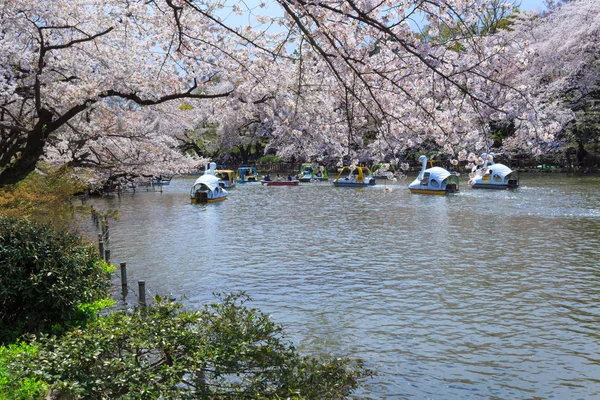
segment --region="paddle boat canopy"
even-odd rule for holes
[[[370,169],[368,167],[350,166],[344,166],[333,183],[335,187],[358,187],[371,186],[376,184],[375,178],[373,176]]]
[[[231,188],[236,186],[236,176],[235,171],[231,170],[223,169],[216,169],[215,172],[215,176],[219,179],[219,183],[221,187],[226,188]]]
[[[240,183],[255,182],[259,182],[259,178],[257,169],[254,167],[241,167],[237,169],[237,182]]]
[[[327,172],[325,168],[321,166],[315,164],[307,163],[303,163],[300,168],[298,174],[296,175],[296,179],[301,182],[324,181],[328,180]]]
[[[481,157],[485,160],[482,168],[477,169],[476,165],[470,175],[469,184],[472,188],[483,189],[517,189],[519,186],[519,180],[517,172],[502,164],[497,164],[493,162],[493,156],[484,154]],[[491,162],[491,165],[486,165]]]
[[[204,174],[197,179],[192,187],[190,196],[191,200],[191,203],[208,203],[221,201],[226,199],[228,192],[220,186],[219,178],[214,175],[216,164],[214,163],[210,163],[210,169],[207,169]]]
[[[460,191],[459,190],[459,183],[458,176],[454,173],[440,167],[433,167],[426,170],[427,158],[424,154],[418,157],[422,164],[421,170],[417,178],[409,185],[410,193],[443,195]]]

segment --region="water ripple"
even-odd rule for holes
[[[219,204],[190,205],[187,195],[193,179],[176,179],[161,193],[141,193],[93,201],[97,209],[117,208],[122,219],[111,226],[113,262],[127,261],[131,280],[144,279],[150,292],[185,296],[192,307],[213,299],[212,292],[244,290],[254,298],[254,304],[284,325],[290,337],[304,352],[324,352],[362,358],[379,372],[358,395],[366,399],[397,398],[463,399],[468,398],[600,398],[600,197],[598,176],[577,177],[553,175],[522,175],[523,186],[517,192],[464,189],[459,195],[444,197],[411,195],[404,185],[390,185],[392,192],[385,192],[382,185],[361,189],[333,188],[330,183],[309,184],[296,187],[265,187],[249,184],[231,190],[228,200]]]

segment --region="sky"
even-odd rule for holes
[[[225,21],[225,23],[231,26],[244,26],[250,24],[256,27],[258,25],[252,16],[249,17],[246,11],[243,16],[237,16],[231,11],[233,4],[239,3],[239,0],[224,0],[225,7],[220,14]],[[253,13],[278,17],[283,15],[283,11],[279,5],[275,4],[277,0],[263,0],[266,6],[264,8],[258,7],[262,0],[247,0],[242,3],[253,10]],[[520,9],[524,11],[540,11],[546,9],[543,0],[521,0]],[[517,0],[507,0],[507,2],[512,3],[519,1]]]
[[[543,10],[546,8],[543,3],[543,0],[521,0],[521,7],[519,7],[523,10],[529,11],[538,10]]]

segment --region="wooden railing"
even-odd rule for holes
[[[256,167],[259,173],[264,173],[268,172],[271,173],[275,172],[296,173],[299,169],[302,163],[252,163],[250,164],[228,164],[226,169],[235,170],[242,166],[252,166]]]

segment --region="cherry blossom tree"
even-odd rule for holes
[[[333,0],[329,1],[277,0],[276,4],[284,11],[281,17],[260,15],[264,2],[251,9],[242,2],[183,0],[55,0],[14,0],[0,5],[0,185],[16,182],[35,168],[40,158],[103,171],[108,175],[131,174],[151,175],[164,171],[179,172],[196,167],[199,160],[191,160],[177,153],[174,138],[183,138],[203,122],[217,127],[222,147],[267,142],[266,151],[275,151],[280,155],[315,160],[326,157],[337,160],[394,157],[432,144],[450,155],[466,150],[478,152],[491,146],[490,121],[509,121],[517,127],[511,146],[529,143],[532,152],[540,141],[552,140],[554,125],[540,124],[525,82],[513,79],[530,65],[532,40],[516,34],[499,33],[500,22],[511,13],[511,5],[495,0],[381,0]],[[237,27],[226,20],[227,8],[234,14],[248,14],[248,25]],[[428,34],[420,33],[418,20],[424,18]],[[251,26],[250,19],[263,27]]]
[[[258,140],[268,143],[266,151],[276,151],[279,156],[286,158],[314,159],[326,153],[336,153],[335,148],[343,144],[345,137],[339,134],[345,130],[345,121],[341,107],[334,96],[339,85],[326,74],[322,74],[325,70],[316,56],[302,54],[302,48],[298,48],[294,59],[282,60],[275,64],[262,64],[259,71],[254,72],[256,77],[261,76],[259,81],[243,83],[238,89],[239,95],[229,97],[223,105],[219,114],[215,115],[225,147],[254,144]],[[242,131],[250,133],[239,137]]]
[[[488,35],[472,29],[488,12],[487,7],[498,2],[444,1],[427,2],[419,1],[337,1],[319,2],[282,0],[278,2],[286,10],[288,24],[296,27],[326,63],[330,72],[372,121],[377,121],[379,129],[375,142],[387,144],[395,152],[412,148],[426,140],[434,140],[440,147],[468,145],[483,147],[488,120],[493,117],[516,117],[528,104],[527,94],[499,80],[498,67],[515,64],[522,51],[518,46],[502,41],[502,37]],[[441,42],[423,40],[410,22],[425,15],[431,36],[441,29],[452,29],[456,34]]]
[[[221,26],[196,13],[183,13],[178,0],[144,2],[140,1],[100,0],[72,1],[13,0],[0,4],[0,181],[0,185],[16,182],[31,172],[48,148],[57,144],[54,155],[69,154],[74,156],[73,162],[95,163],[113,160],[112,155],[106,159],[86,145],[91,141],[107,150],[107,140],[126,153],[134,148],[139,137],[154,143],[164,142],[162,133],[150,128],[157,125],[149,121],[156,116],[140,118],[135,106],[144,107],[163,104],[185,98],[206,99],[228,96],[231,90],[222,92],[210,90],[214,77],[237,72],[251,56],[247,49],[230,40]],[[133,120],[146,125],[126,130],[131,125],[130,116]],[[116,135],[121,135],[120,144],[116,146]],[[126,151],[125,143],[131,143]]]
[[[220,146],[224,151],[236,147],[240,149],[267,144],[266,152],[277,151],[281,157],[311,158],[323,153],[325,149],[335,146],[338,140],[332,141],[331,133],[340,122],[340,117],[335,114],[334,106],[338,108],[338,114],[342,109],[332,96],[337,84],[326,72],[325,66],[319,64],[321,59],[314,55],[302,55],[302,48],[296,48],[293,55],[287,55],[273,62],[271,54],[265,53],[255,56],[253,63],[247,66],[247,79],[237,82],[234,91],[225,99],[213,100],[208,108],[211,110],[206,120],[202,120],[201,125],[216,126],[219,134]],[[343,118],[340,123],[345,124]]]
[[[223,7],[223,3],[208,3],[191,0],[181,0],[181,9],[189,9],[216,22],[234,36],[238,36],[246,45],[263,51],[251,63],[242,82],[235,82],[235,93],[228,98],[218,116],[225,144],[233,137],[247,141],[256,136],[239,135],[238,129],[257,128],[256,133],[269,135],[267,150],[276,149],[280,155],[293,155],[310,158],[324,153],[353,158],[353,152],[359,149],[366,155],[398,154],[418,147],[425,142],[432,142],[441,147],[473,146],[478,150],[489,145],[486,137],[489,119],[518,118],[529,103],[526,93],[506,84],[498,72],[521,61],[523,49],[513,43],[501,42],[505,38],[489,35],[497,31],[498,24],[510,11],[510,5],[495,0],[483,1],[448,0],[432,2],[412,1],[391,2],[351,1],[344,0],[323,2],[278,0],[285,12],[282,18],[255,15],[253,9],[248,12],[261,23],[280,25],[287,30],[276,45],[268,48],[258,40],[266,33],[249,28],[232,29],[214,14],[213,7]],[[427,17],[428,37],[420,34],[410,22],[419,15]],[[431,40],[441,28],[454,33],[442,41]],[[243,14],[244,3],[239,2],[231,9],[236,13]],[[295,48],[297,52],[289,57],[282,52],[286,46]],[[309,66],[320,73],[312,73],[303,60],[311,60]],[[311,104],[321,104],[317,110]]]
[[[598,59],[600,52],[600,3],[593,0],[573,0],[552,8],[549,12],[542,15],[521,14],[514,25],[514,30],[505,35],[515,42],[522,44],[527,57],[522,66],[511,73],[509,82],[516,85],[526,84],[538,115],[525,115],[516,122],[514,135],[505,141],[507,148],[524,149],[540,154],[556,148],[555,142],[566,138],[572,140],[577,144],[579,158],[585,155],[584,144],[589,140],[598,138],[597,129],[587,129],[586,126],[597,126],[600,120],[598,104],[600,99],[600,71],[598,67]],[[524,140],[532,132],[539,132],[538,141],[547,146],[536,146],[531,142]],[[546,128],[540,131],[539,123]]]
[[[85,131],[66,130],[55,137],[49,137],[43,160],[57,164],[66,164],[78,170],[82,168],[91,172],[87,174],[89,182],[102,182],[127,181],[140,177],[163,177],[198,170],[203,162],[201,158],[185,156],[179,149],[179,144],[173,132],[184,132],[194,128],[191,122],[195,119],[188,115],[191,111],[184,108],[175,107],[175,104],[163,105],[158,109],[147,107],[143,109],[129,103],[112,104],[100,103],[94,110],[95,116],[93,124],[88,124]]]

